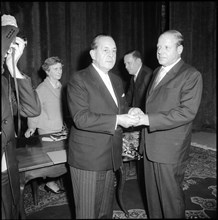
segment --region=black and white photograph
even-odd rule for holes
[[[2,120],[1,133],[1,199],[1,219],[165,219],[217,219],[217,177],[216,167],[217,86],[217,1],[89,1],[67,2],[55,1],[27,2],[1,1],[1,73],[1,116]]]

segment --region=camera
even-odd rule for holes
[[[26,43],[27,43],[27,37],[25,36],[18,36],[20,35],[16,36],[19,37]]]
[[[27,37],[23,35],[19,35],[18,33],[17,37],[19,37],[24,43],[26,47],[27,44]]]

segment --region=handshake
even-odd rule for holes
[[[119,125],[125,128],[131,127],[132,126],[136,127],[142,125],[148,126],[149,124],[148,115],[143,112],[140,108],[131,108],[128,112],[128,114],[125,114],[117,115],[117,125]]]

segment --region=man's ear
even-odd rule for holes
[[[141,58],[137,58],[136,60],[138,64],[141,64],[142,62]]]
[[[92,59],[93,60],[95,60],[95,52],[92,48],[90,51],[91,52],[89,52]]]
[[[177,50],[180,55],[182,54],[183,50],[183,45],[181,45],[177,47]]]

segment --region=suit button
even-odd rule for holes
[[[5,118],[3,122],[5,124],[7,124],[8,122]]]

